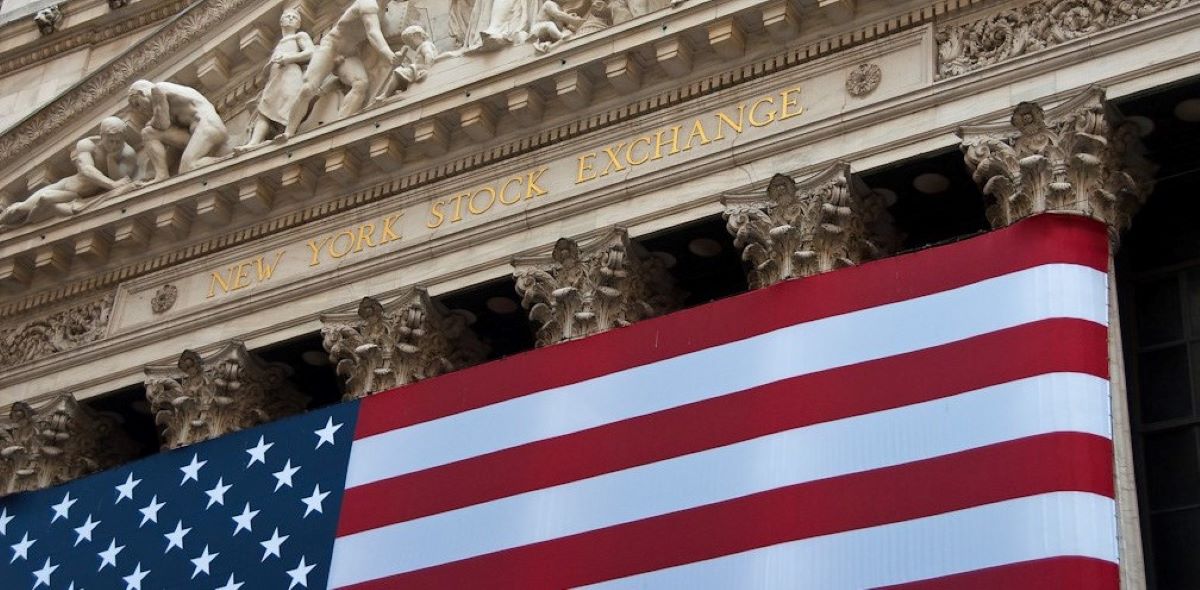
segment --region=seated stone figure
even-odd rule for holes
[[[406,91],[412,84],[423,81],[427,76],[429,70],[440,57],[439,50],[422,27],[414,25],[406,28],[400,35],[404,45],[398,53],[402,61],[401,65],[394,68],[372,104],[385,100],[395,94]]]
[[[136,124],[142,124],[143,149],[155,174],[148,182],[157,182],[169,178],[171,171],[168,161],[168,147],[182,150],[177,170],[182,174],[232,155],[228,131],[214,106],[199,92],[189,87],[167,82],[154,82],[139,80],[131,85],[128,98]]]
[[[137,168],[137,156],[135,150],[125,141],[126,122],[118,117],[109,117],[100,122],[100,135],[84,138],[78,142],[71,155],[77,173],[40,189],[25,200],[7,207],[0,215],[0,227],[22,225],[44,212],[65,216],[73,215],[84,203],[84,199],[106,192],[112,195],[122,194],[134,188],[132,180]]]
[[[548,51],[559,44],[571,38],[585,20],[576,14],[563,9],[558,2],[551,0],[546,0],[542,5],[531,28],[530,35],[536,50],[543,52]]]

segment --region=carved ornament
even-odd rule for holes
[[[167,312],[174,306],[178,298],[178,289],[175,285],[167,284],[157,290],[151,301],[151,307],[154,314],[161,314]]]
[[[136,445],[120,428],[115,420],[82,405],[70,394],[60,394],[36,403],[16,402],[11,406],[8,417],[0,418],[0,496],[18,492],[36,490],[64,483],[131,460],[136,454]]]
[[[516,288],[532,321],[538,324],[537,346],[546,346],[629,325],[637,321],[663,314],[677,308],[682,298],[663,262],[632,241],[624,229],[618,227],[586,246],[565,238],[557,242],[550,256],[514,260]]]
[[[764,193],[726,197],[724,201],[727,227],[748,268],[748,281],[752,289],[764,288],[785,280],[814,275],[889,255],[896,250],[899,240],[884,203],[851,173],[849,165],[842,163],[800,183],[785,175],[775,175]]]
[[[161,431],[163,449],[177,448],[255,426],[301,412],[305,409],[307,401],[288,381],[292,369],[280,363],[268,363],[249,353],[241,342],[230,342],[221,350],[206,357],[190,350],[183,352],[177,365],[153,366],[145,368],[147,397]]]
[[[62,11],[58,5],[53,5],[37,11],[33,19],[42,35],[50,35],[57,31],[61,25],[64,18]]]
[[[878,65],[871,63],[867,63],[857,66],[851,70],[847,77],[846,88],[850,95],[856,97],[861,97],[866,96],[875,91],[879,86],[882,80],[882,70]]]
[[[68,351],[103,338],[109,323],[114,297],[110,294],[98,299],[75,305],[69,308],[10,327],[0,328],[0,370],[5,370],[59,353]]]
[[[1032,215],[1047,212],[1069,212],[1087,216],[1105,223],[1117,234],[1128,227],[1134,214],[1152,190],[1155,167],[1146,159],[1136,124],[1124,121],[1117,111],[1106,104],[1102,89],[1090,89],[1084,93],[1048,111],[1035,103],[1021,103],[1016,108],[1009,124],[960,129],[967,166],[989,200],[987,216],[992,226],[998,229]]]

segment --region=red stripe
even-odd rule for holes
[[[761,334],[795,324],[928,295],[1045,264],[1069,262],[1107,271],[1108,238],[1104,225],[1078,216],[1042,215],[969,240],[778,285],[562,345],[545,348],[421,382],[362,400],[355,438],[362,438],[530,394]]]
[[[741,392],[480,456],[346,490],[337,535],[343,536],[462,507],[819,423],[933,400],[1010,381],[1053,372],[1087,373],[1103,378],[1108,374],[1106,328],[1081,319],[1055,319],[1032,323],[933,348],[792,378]]]
[[[1119,569],[1116,563],[1084,557],[1060,557],[1019,563],[939,578],[886,587],[877,590],[1010,590],[1014,589],[1029,590],[1119,590]]]
[[[350,586],[354,590],[425,588],[555,589],[579,586],[653,571],[791,541],[915,519],[996,502],[1059,491],[1081,491],[1112,497],[1111,443],[1107,439],[1082,433],[1056,433],[1013,441],[913,463],[792,486],[727,501],[476,557]]]

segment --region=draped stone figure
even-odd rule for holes
[[[246,144],[236,149],[239,153],[264,145],[268,140],[272,130],[281,131],[285,129],[304,82],[304,65],[311,60],[314,50],[314,45],[309,35],[301,30],[302,18],[297,9],[287,9],[281,14],[280,23],[282,34],[267,65],[268,78],[263,90],[257,100],[256,109],[250,123],[250,131]]]
[[[128,98],[135,123],[143,125],[141,132],[143,140],[142,150],[146,153],[150,165],[154,170],[154,176],[147,182],[156,182],[168,179],[172,171],[168,161],[168,147],[183,150],[178,165],[178,172],[182,174],[226,157],[232,154],[228,131],[215,108],[204,95],[192,88],[174,83],[138,80],[131,85]]]
[[[456,46],[461,48],[466,45],[468,30],[475,0],[450,0],[449,17],[449,30],[452,37],[455,41]]]
[[[528,38],[531,25],[540,8],[539,0],[477,0],[473,8],[467,34],[466,49],[470,51],[494,51],[504,47],[525,42]]]
[[[133,189],[132,179],[137,169],[137,156],[135,150],[126,142],[125,135],[127,126],[124,120],[116,117],[108,117],[101,122],[99,135],[85,138],[78,142],[70,156],[76,168],[76,173],[40,189],[23,201],[7,207],[0,215],[0,227],[23,225],[45,210],[63,216],[73,215],[84,204],[82,200],[106,192],[116,195]]]

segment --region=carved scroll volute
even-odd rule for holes
[[[966,162],[975,180],[989,199],[987,217],[994,228],[1006,226],[1031,215],[1047,212],[1064,212],[1084,215],[1108,224],[1115,237],[1130,224],[1132,216],[1152,190],[1155,167],[1144,158],[1145,151],[1134,124],[1124,121],[1116,110],[1107,105],[1101,89],[1090,90],[1048,111],[1033,102],[1017,105],[1009,124],[960,129]]]
[[[193,351],[185,351],[176,365],[146,367],[146,391],[160,431],[163,448],[177,448],[248,428],[303,411],[308,401],[288,381],[292,369],[280,363],[268,363],[249,353],[241,342],[231,342],[215,354],[204,357]]]
[[[444,306],[430,298],[426,289],[417,287],[384,304],[369,297],[363,299],[356,314],[338,314],[322,316],[323,344],[339,374],[347,384],[346,399],[357,399],[409,383],[433,377],[479,363],[487,357],[487,349],[470,328],[471,319],[466,314],[447,310]]]
[[[631,241],[625,229],[615,229],[584,248],[574,240],[562,239],[557,242],[550,256],[514,259],[516,289],[532,321],[538,324],[537,346],[545,346],[594,334],[668,312],[678,307],[681,298],[673,279],[660,259],[650,255],[639,245]]]
[[[764,193],[728,196],[724,199],[727,227],[748,266],[748,280],[751,288],[763,288],[784,280],[817,274],[853,265],[892,253],[898,240],[886,207],[860,180],[853,176],[848,165],[838,164],[823,172],[798,184],[786,175],[775,175]]]
[[[83,406],[71,394],[60,394],[34,403],[19,402],[12,404],[8,417],[0,420],[0,495],[40,489],[60,484],[131,460],[136,454],[136,445],[120,428],[116,420]]]

